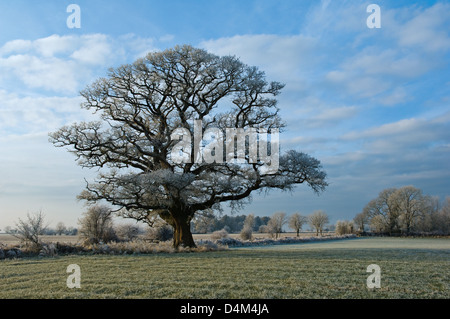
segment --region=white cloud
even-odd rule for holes
[[[60,36],[55,34],[48,37],[38,39],[32,42],[30,49],[35,52],[39,55],[43,57],[53,57],[60,54],[66,54],[76,48],[78,44],[78,37],[74,36]]]
[[[358,112],[358,108],[354,106],[345,106],[341,107],[333,107],[321,108],[321,110],[315,112],[308,117],[302,120],[303,125],[308,128],[327,128],[329,129],[334,126],[343,121],[348,120],[356,116]]]
[[[22,97],[14,93],[10,93],[0,90],[0,101],[2,101],[0,109],[0,132],[2,136],[8,136],[42,132],[48,132],[54,130],[63,125],[74,121],[87,120],[91,117],[90,113],[80,108],[81,97],[49,97],[43,96],[37,97],[33,96]]]
[[[110,61],[114,53],[111,42],[106,35],[98,34],[90,35],[83,36],[80,47],[69,56],[82,64],[93,65],[105,65],[105,62]]]
[[[14,81],[14,79],[18,79],[24,84],[30,88],[41,88],[52,91],[74,93],[78,87],[78,76],[81,69],[76,66],[73,61],[69,61],[53,57],[45,58],[35,56],[26,54],[12,55],[6,58],[0,59],[0,71],[5,72],[3,81]]]
[[[342,170],[347,174],[348,174],[348,170],[347,170],[350,165],[355,162],[361,162],[367,159],[368,155],[368,154],[362,151],[358,150],[357,151],[343,152],[330,156],[324,159],[324,164],[327,165],[346,168]]]
[[[319,43],[316,39],[302,35],[284,36],[264,34],[260,35],[241,35],[200,42],[200,46],[215,54],[222,55],[235,55],[246,64],[258,66],[261,70],[265,71],[270,79],[289,83],[304,82],[312,70],[320,61],[320,57],[314,55],[318,48]]]
[[[242,35],[211,40],[202,42],[201,46],[219,55],[234,54],[247,64],[256,65],[267,74],[268,78],[287,83],[280,100],[284,99],[284,94],[293,92],[298,97],[302,95],[319,94],[328,89],[326,95],[335,94],[344,100],[340,104],[355,103],[354,101],[370,100],[381,105],[393,106],[414,100],[414,86],[408,86],[411,82],[419,80],[424,76],[442,67],[445,60],[437,53],[446,50],[446,46],[450,44],[446,18],[449,5],[438,3],[428,9],[409,7],[390,9],[382,5],[382,28],[378,30],[368,29],[366,25],[366,4],[346,2],[344,5],[322,0],[321,5],[312,6],[300,35],[272,35],[268,34]],[[413,34],[419,30],[421,35],[415,42]]]
[[[336,36],[336,43],[342,44],[338,52],[346,52],[342,56],[343,60],[338,62],[329,69],[326,75],[326,82],[338,92],[343,92],[360,99],[373,98],[382,104],[393,106],[396,102],[403,103],[407,100],[407,96],[413,94],[407,86],[409,82],[417,80],[424,75],[447,65],[447,61],[443,54],[447,53],[450,49],[450,40],[448,24],[450,8],[450,4],[437,3],[429,8],[406,7],[391,9],[382,6],[382,28],[374,31],[364,27],[348,29],[354,31],[354,40],[341,41],[341,35],[334,30],[332,34]],[[343,6],[332,20],[335,25],[349,25],[349,21],[341,21],[343,16],[351,9],[357,13],[355,6]],[[356,21],[352,20],[352,25],[356,25]]]
[[[344,107],[339,107],[330,109],[323,112],[314,117],[318,120],[328,121],[332,121],[344,119],[354,116],[358,109],[354,106],[348,106]]]
[[[386,106],[392,106],[400,104],[410,100],[410,96],[407,94],[406,90],[402,87],[397,87],[399,88],[395,88],[392,92],[388,92],[388,94],[383,97],[380,97],[379,102],[380,100],[380,103]]]
[[[18,40],[13,40],[8,42],[1,48],[0,49],[0,56],[2,55],[6,55],[12,52],[18,53],[22,53],[27,51],[31,49],[33,45],[32,41],[28,40],[16,39]]]
[[[444,61],[435,53],[444,50],[450,45],[445,19],[448,5],[439,3],[427,9],[415,9],[410,8],[392,9],[382,8],[383,27],[379,30],[369,30],[365,24],[367,16],[366,5],[359,3],[336,4],[323,0],[321,5],[313,7],[308,14],[308,19],[304,24],[303,33],[298,35],[275,35],[271,34],[241,35],[205,41],[199,45],[218,55],[232,54],[237,56],[247,64],[256,65],[266,72],[269,79],[274,79],[288,84],[283,92],[293,91],[306,94],[314,90],[331,89],[340,95],[362,99],[372,98],[384,105],[392,106],[398,103],[404,103],[411,94],[406,84],[440,67]],[[420,33],[419,39],[414,37],[415,31]]]
[[[450,175],[449,167],[450,149],[447,144],[450,139],[450,113],[428,119],[422,118],[410,118],[376,126],[365,130],[348,133],[341,136],[338,149],[331,154],[321,157],[324,167],[327,171],[332,184],[340,188],[340,193],[348,191],[366,196],[371,192],[375,195],[383,189],[390,187],[398,187],[411,184],[422,189],[427,193],[442,197],[448,195],[448,179]]]
[[[354,145],[353,150],[326,158],[325,162],[330,166],[331,171],[338,175],[347,174],[351,170],[355,175],[366,177],[368,181],[382,179],[384,184],[394,186],[398,183],[418,184],[425,183],[438,194],[442,194],[444,190],[430,184],[434,178],[435,182],[438,177],[435,172],[440,170],[444,176],[448,168],[448,158],[450,158],[450,149],[447,144],[450,139],[450,111],[431,118],[418,117],[408,118],[359,131],[355,131],[344,134],[340,137],[340,144],[343,149],[347,145]],[[352,159],[357,161],[352,163]]]
[[[432,53],[446,51],[450,50],[450,40],[449,29],[445,26],[448,24],[450,8],[450,4],[439,2],[431,7],[421,11],[406,23],[398,28],[398,32],[394,31],[398,39],[400,46],[410,47],[416,50]]]
[[[351,94],[361,98],[374,97],[383,93],[387,93],[391,90],[397,89],[396,97],[399,98],[399,92],[403,91],[402,96],[406,95],[405,88],[401,88],[407,81],[418,78],[427,72],[437,67],[437,63],[431,59],[420,55],[415,52],[408,52],[406,55],[401,49],[382,49],[370,47],[348,58],[337,67],[327,73],[326,78],[329,82],[339,88],[344,88]]]
[[[116,54],[121,57],[125,60],[129,60],[132,62],[139,58],[146,56],[150,52],[158,51],[157,42],[154,38],[146,38],[133,34],[127,34],[117,38],[114,42],[114,46]],[[170,36],[159,38],[159,42],[166,42]]]
[[[87,34],[78,36],[73,35],[65,36],[54,35],[32,41],[18,39],[6,43],[0,49],[0,82],[5,85],[16,82],[23,84],[32,89],[43,89],[50,92],[70,94],[75,94],[91,80],[94,73],[99,70],[105,71],[107,67],[111,67],[120,64],[133,62],[138,54],[143,55],[153,48],[153,39],[142,38],[131,34],[126,36],[115,38],[102,34]]]
[[[404,119],[392,123],[388,123],[375,127],[366,130],[361,132],[351,132],[347,134],[342,138],[346,139],[372,138],[386,137],[401,134],[409,134],[415,131],[421,130],[422,127],[426,124],[425,120],[414,118]]]
[[[363,131],[355,131],[345,134],[341,137],[343,141],[364,141],[364,150],[369,154],[383,154],[386,160],[392,160],[401,162],[400,158],[408,156],[423,157],[425,163],[426,154],[432,150],[435,151],[445,145],[446,141],[450,140],[450,111],[430,119],[422,118],[409,118],[390,123],[383,124]]]
[[[414,52],[409,52],[405,54],[399,50],[389,49],[380,52],[376,48],[370,47],[353,57],[342,65],[343,68],[354,72],[374,76],[378,75],[385,76],[393,76],[403,78],[413,78],[419,76],[430,69],[434,65]],[[376,51],[376,53],[371,52]]]
[[[367,4],[362,3],[355,1],[344,1],[336,1],[322,0],[321,5],[313,6],[307,15],[307,20],[305,24],[305,33],[316,37],[325,38],[331,34],[334,36],[340,34],[351,34],[361,31],[362,27],[366,27],[366,21],[367,15],[366,10]],[[331,41],[333,40],[328,38],[327,40]]]

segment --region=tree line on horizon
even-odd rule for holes
[[[285,231],[283,227],[286,225],[298,235],[305,225],[310,225],[310,230],[315,230],[317,234],[324,231],[329,222],[329,216],[322,210],[315,210],[312,214],[305,216],[298,212],[289,215],[282,211],[276,212],[270,216],[256,216],[252,213],[247,215],[229,215],[217,216],[213,214],[201,215],[194,219],[191,225],[192,232],[200,234],[211,233],[220,230],[225,230],[229,233],[240,233],[245,229],[260,233],[269,233],[278,234]]]
[[[4,229],[7,233],[14,236],[26,245],[31,247],[35,250],[41,249],[43,244],[42,235],[64,235],[79,236],[83,244],[89,245],[117,241],[130,241],[140,237],[146,240],[155,241],[165,241],[173,239],[174,233],[172,226],[161,219],[154,219],[147,221],[144,225],[136,223],[127,223],[115,224],[113,220],[114,212],[110,207],[103,205],[94,205],[85,210],[78,222],[78,228],[65,226],[63,222],[58,222],[55,228],[51,228],[45,220],[45,215],[40,211],[34,214],[28,214],[26,219],[19,218],[15,228],[9,226]],[[220,237],[225,237],[230,233],[240,233],[242,239],[251,240],[253,232],[268,233],[276,239],[284,231],[283,227],[287,224],[289,228],[295,231],[298,237],[303,227],[308,224],[316,231],[316,235],[323,234],[329,221],[328,215],[322,210],[318,210],[308,216],[304,216],[299,213],[295,213],[289,216],[284,212],[276,212],[271,217],[266,216],[260,217],[253,214],[232,216],[228,215],[217,216],[212,214],[199,216],[191,222],[192,233],[203,234],[208,233],[212,234],[222,232]]]
[[[371,232],[376,234],[393,235],[403,234],[407,235],[416,234],[426,235],[427,234],[446,235],[450,234],[450,196],[447,196],[443,203],[440,202],[439,197],[424,194],[422,190],[413,186],[405,186],[398,188],[388,188],[381,191],[377,197],[371,200],[353,220],[358,232]]]
[[[362,235],[369,234],[396,235],[450,235],[450,195],[442,204],[438,197],[423,194],[422,190],[412,186],[405,186],[400,188],[389,188],[381,191],[377,197],[369,202],[353,220],[339,220],[334,224],[330,224],[328,215],[322,210],[317,210],[308,216],[304,216],[297,212],[289,216],[285,212],[279,211],[270,216],[256,216],[252,213],[247,215],[222,215],[218,216],[211,213],[196,216],[191,223],[191,233],[204,234],[209,233],[224,236],[230,233],[240,233],[242,239],[251,240],[253,232],[268,233],[276,238],[284,231],[285,224],[299,235],[304,226],[309,225],[309,230],[314,230],[317,236],[328,230],[333,231],[338,235],[357,233]],[[56,228],[50,228],[45,222],[43,213],[29,214],[25,220],[19,219],[16,228],[6,227],[6,232],[17,237],[25,242],[40,246],[40,235],[77,235],[86,242],[91,243],[132,240],[145,233],[145,238],[152,240],[172,240],[174,233],[172,227],[167,223],[160,219],[147,220],[145,224],[150,227],[145,231],[138,223],[133,223],[114,225],[113,219],[114,213],[112,209],[103,205],[94,205],[83,213],[83,217],[79,219],[79,228],[67,227],[61,222],[57,223]]]

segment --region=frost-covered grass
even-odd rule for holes
[[[353,234],[349,234],[347,235],[319,236],[313,236],[291,237],[282,237],[277,239],[269,238],[257,238],[250,240],[244,240],[235,238],[227,237],[218,239],[213,242],[217,244],[224,246],[223,245],[230,247],[244,247],[267,246],[275,245],[296,244],[303,243],[320,242],[334,240],[339,240],[353,238],[357,238],[357,236]]]
[[[39,258],[27,258],[0,261],[0,298],[290,298],[450,298],[450,239],[362,238],[297,244],[245,247],[221,251],[173,254],[167,253],[144,255],[79,255]],[[378,264],[381,268],[381,288],[369,290],[365,285],[369,274],[366,270],[369,264]],[[81,288],[68,289],[66,285],[68,274],[65,270],[69,264],[79,264],[81,271]]]
[[[20,242],[16,237],[14,240],[4,241],[7,243],[0,242],[0,260],[5,258],[28,257],[38,256],[45,257],[53,257],[56,255],[105,254],[109,255],[132,254],[176,253],[183,252],[194,252],[215,251],[228,249],[228,247],[248,247],[300,243],[356,238],[356,235],[342,235],[312,236],[290,237],[286,236],[276,239],[264,237],[245,240],[231,237],[226,233],[215,232],[208,237],[203,237],[195,239],[197,246],[196,248],[180,247],[174,249],[172,240],[164,241],[149,241],[144,238],[137,238],[131,241],[123,241],[93,244],[86,242],[76,241],[72,238],[65,242],[55,241],[50,238],[41,241],[39,246]],[[54,238],[59,238],[66,239],[60,236]]]

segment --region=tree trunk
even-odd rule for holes
[[[196,245],[193,238],[190,227],[190,218],[174,218],[174,233],[173,244],[174,248],[177,248],[181,246],[184,247],[189,247],[194,248],[197,246]]]
[[[184,247],[188,247],[195,248],[196,246],[191,232],[190,223],[195,213],[185,209],[178,208],[161,212],[159,214],[160,217],[173,227],[174,231],[173,240],[173,247],[177,249],[180,246]]]

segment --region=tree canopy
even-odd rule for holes
[[[147,222],[157,215],[174,227],[174,246],[195,246],[189,225],[196,212],[218,209],[225,201],[239,207],[255,191],[274,189],[289,190],[296,184],[307,183],[317,194],[327,187],[326,176],[318,160],[306,154],[293,150],[279,156],[278,133],[285,125],[279,115],[276,97],[285,85],[278,82],[267,82],[264,72],[255,67],[246,65],[233,56],[218,56],[185,44],[160,52],[153,52],[133,63],[110,69],[106,77],[100,78],[81,92],[83,108],[98,113],[100,121],[83,122],[65,126],[50,134],[50,140],[56,147],[69,147],[82,167],[101,169],[96,181],[87,181],[85,190],[78,197],[92,203],[104,200],[119,208],[122,216]]]
[[[379,193],[378,197],[370,201],[359,215],[360,223],[360,228],[364,231],[364,225],[367,221],[375,232],[391,234],[404,233],[408,234],[415,231],[422,232],[430,232],[435,231],[444,233],[448,233],[449,229],[448,216],[443,208],[440,209],[439,198],[423,194],[422,190],[413,186],[404,186],[399,188],[389,188],[384,190]]]

